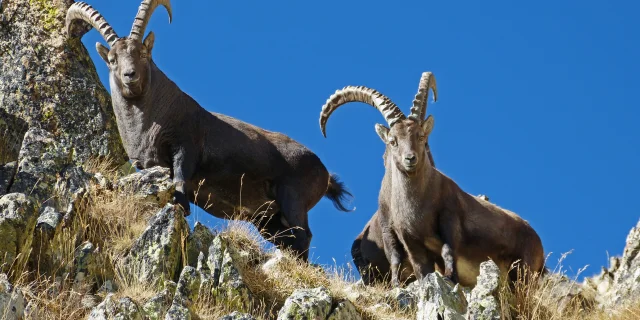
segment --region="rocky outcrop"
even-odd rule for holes
[[[3,2],[2,9],[3,20],[0,26],[0,106],[1,110],[0,133],[9,132],[16,136],[9,139],[12,143],[10,150],[16,150],[15,141],[20,141],[27,127],[40,129],[48,133],[40,136],[48,136],[55,141],[53,154],[68,151],[64,166],[80,164],[92,156],[110,156],[118,162],[125,161],[125,154],[120,141],[108,93],[100,81],[87,51],[78,38],[68,38],[64,30],[64,21],[67,8],[72,4],[73,0],[13,0]],[[75,36],[89,30],[84,24],[77,27]],[[30,155],[41,158],[45,155]]]
[[[140,281],[147,282],[152,286],[160,284],[166,280],[171,280],[175,279],[180,269],[181,263],[181,247],[182,239],[188,235],[188,227],[184,218],[184,213],[172,204],[168,204],[150,219],[148,226],[140,237],[131,248],[127,257],[127,265],[131,266],[130,270],[135,270],[137,277]]]
[[[87,320],[142,320],[143,316],[138,306],[131,298],[125,297],[117,299],[111,294],[110,294],[97,306],[92,310]]]
[[[611,257],[608,269],[604,266],[599,275],[589,278],[585,278],[583,285],[595,291],[597,301],[602,307],[609,308],[614,308],[640,300],[640,220],[637,225],[630,231],[627,237],[624,251],[622,257]]]
[[[37,209],[33,201],[29,199],[26,195],[19,193],[12,193],[0,197],[0,235],[2,239],[0,242],[0,269],[5,271],[13,264],[20,253],[24,253],[21,257],[22,261],[26,261],[30,250],[33,238],[33,233],[38,215],[37,214]]]
[[[477,278],[477,284],[472,290],[470,295],[468,307],[467,319],[472,320],[500,320],[500,304],[497,298],[498,290],[500,282],[500,270],[496,264],[490,260],[480,264],[480,274]]]
[[[222,317],[218,320],[255,320],[255,318],[249,314],[243,313],[236,311],[232,312],[232,313]]]
[[[416,319],[421,320],[439,319],[439,317],[445,320],[452,320],[463,319],[466,312],[467,302],[461,288],[457,285],[453,286],[450,281],[446,279],[436,271],[426,276],[416,289],[418,298]]]
[[[327,289],[320,287],[321,288],[307,289],[301,289],[297,290],[286,300],[284,305],[278,314],[278,320],[309,319],[327,319],[331,311],[332,299]]]
[[[7,163],[3,164],[0,161],[0,196],[1,196],[7,193],[10,186],[13,181],[17,167],[17,161]]]
[[[170,177],[170,169],[158,166],[155,166],[124,176],[117,181],[114,187],[128,194],[133,194],[137,199],[154,202],[163,205],[167,203],[171,200],[175,189],[175,185]]]

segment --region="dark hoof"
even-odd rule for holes
[[[176,191],[173,197],[172,202],[174,205],[178,205],[182,207],[184,214],[185,218],[186,217],[190,215],[190,205],[189,201],[186,196],[183,193]]]

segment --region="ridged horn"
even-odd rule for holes
[[[169,24],[172,20],[172,11],[171,7],[170,0],[143,0],[140,5],[131,30],[129,38],[141,41],[144,35],[146,27],[154,11],[159,5],[163,5],[166,9],[168,13],[169,17]]]
[[[375,90],[362,86],[347,86],[331,95],[323,106],[320,115],[320,124],[322,133],[326,138],[326,124],[330,115],[340,106],[350,102],[362,102],[371,105],[380,111],[391,128],[397,121],[407,119],[402,112],[389,98]]]
[[[116,33],[106,20],[100,13],[85,2],[76,2],[71,5],[67,11],[65,24],[65,28],[68,35],[70,34],[71,23],[75,20],[82,20],[92,25],[102,36],[111,48],[119,38]]]
[[[437,89],[435,76],[430,72],[424,72],[421,77],[419,85],[418,91],[413,101],[413,103],[409,117],[415,119],[424,120],[426,115],[428,94],[430,88],[433,92],[433,102],[437,101]]]

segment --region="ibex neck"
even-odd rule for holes
[[[428,164],[415,173],[409,175],[395,167],[389,168],[392,182],[391,195],[391,207],[398,217],[404,217],[401,219],[406,219],[421,216],[429,199],[428,194],[436,190],[430,190],[434,169]]]

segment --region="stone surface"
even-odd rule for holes
[[[123,297],[116,301],[115,297],[110,293],[100,304],[93,309],[87,319],[90,320],[142,320],[143,317],[139,307],[137,305],[130,297]]]
[[[12,286],[9,282],[5,274],[0,274],[0,318],[8,320],[22,319],[24,315],[26,303],[24,296],[21,290]]]
[[[235,311],[230,314],[227,315],[220,318],[218,319],[221,320],[255,320],[255,319],[252,315],[244,313],[241,313],[237,311]]]
[[[239,254],[237,249],[229,246],[225,236],[219,235],[213,240],[209,250],[209,255],[207,260],[207,264],[211,272],[213,280],[214,292],[216,298],[225,299],[237,310],[243,310],[247,308],[251,302],[252,298],[252,294],[248,287],[244,284],[242,276],[240,272],[236,266],[236,262],[239,258]]]
[[[3,2],[3,12],[4,22],[0,28],[0,73],[0,107],[5,113],[21,120],[30,128],[38,127],[51,133],[56,147],[62,150],[70,150],[67,165],[73,164],[78,166],[92,156],[110,156],[120,163],[125,161],[126,157],[118,135],[109,95],[101,83],[87,51],[78,38],[68,38],[64,29],[64,24],[67,8],[74,2],[70,0],[13,0]],[[80,35],[87,31],[86,22],[75,28]],[[19,140],[19,130],[16,137],[11,140]]]
[[[0,163],[0,196],[1,196],[7,193],[17,169],[17,162],[13,161],[5,164]]]
[[[175,296],[174,295],[173,304],[179,304],[188,308],[195,302],[199,295],[199,293],[201,282],[200,283],[201,278],[199,272],[194,268],[189,266],[185,266],[182,271],[177,285]]]
[[[191,320],[192,318],[191,314],[188,308],[178,304],[173,304],[168,311],[165,317],[165,320]]]
[[[348,300],[344,300],[339,302],[338,302],[333,311],[332,310],[327,319],[328,320],[358,320],[362,319],[361,315],[358,312],[353,304]]]
[[[53,254],[51,248],[51,244],[56,232],[61,225],[62,218],[62,214],[54,208],[50,206],[41,207],[36,223],[33,242],[33,249],[30,258],[30,263],[33,268],[42,272],[49,272],[53,267]]]
[[[90,279],[87,279],[91,265],[94,261],[93,253],[95,249],[94,245],[90,242],[86,241],[76,249],[74,260],[75,264],[75,273],[74,282],[77,284],[82,284],[86,283]]]
[[[418,301],[416,318],[419,320],[425,320],[438,319],[440,316],[443,320],[464,319],[467,304],[464,294],[458,285],[454,286],[440,274],[435,272],[427,275],[417,286]]]
[[[193,230],[189,235],[187,242],[187,257],[188,265],[191,266],[196,267],[198,262],[199,255],[202,253],[204,256],[205,261],[206,261],[208,250],[215,236],[211,231],[211,230],[199,222],[196,222]]]
[[[637,225],[631,229],[626,239],[625,248],[621,257],[610,257],[609,267],[603,267],[600,274],[590,277],[585,278],[583,284],[596,292],[595,299],[598,305],[607,309],[616,309],[626,304],[635,302],[640,299],[640,220]]]
[[[117,181],[115,187],[137,196],[143,199],[157,203],[161,206],[163,206],[170,201],[173,196],[175,186],[170,176],[170,169],[158,166],[133,173],[123,177]]]
[[[173,294],[167,289],[165,289],[159,293],[148,300],[143,306],[143,312],[147,319],[152,320],[159,320],[163,318],[170,307],[172,303],[172,298]]]
[[[19,253],[28,252],[31,246],[33,237],[33,232],[37,218],[37,212],[34,203],[23,194],[19,193],[11,193],[0,197],[0,240],[0,269],[5,269],[9,267],[18,256]],[[21,259],[27,259],[28,256],[23,255]]]
[[[293,292],[293,293],[290,297],[286,299],[285,303],[281,310],[279,311],[277,319],[281,320],[296,319],[326,319],[331,311],[332,300],[327,289],[320,287],[319,288],[309,289],[299,289]]]
[[[149,220],[149,225],[133,245],[127,258],[127,264],[132,265],[132,270],[136,270],[139,279],[153,285],[163,281],[175,279],[181,263],[181,245],[183,237],[186,237],[188,233],[188,227],[182,211],[175,208],[172,204],[168,204]]]
[[[406,288],[393,288],[388,294],[388,299],[395,302],[400,309],[411,309],[415,308],[418,300],[417,292],[414,291],[418,288],[413,284],[417,283],[414,281]]]
[[[27,124],[25,121],[18,117],[5,111],[1,106],[0,109],[0,164],[16,161],[18,158],[19,151],[22,144],[23,138],[28,128]]]
[[[474,320],[500,320],[500,304],[497,298],[497,293],[500,282],[500,270],[496,264],[490,260],[480,263],[480,273],[477,278],[477,285],[472,289],[468,306],[467,319]]]

